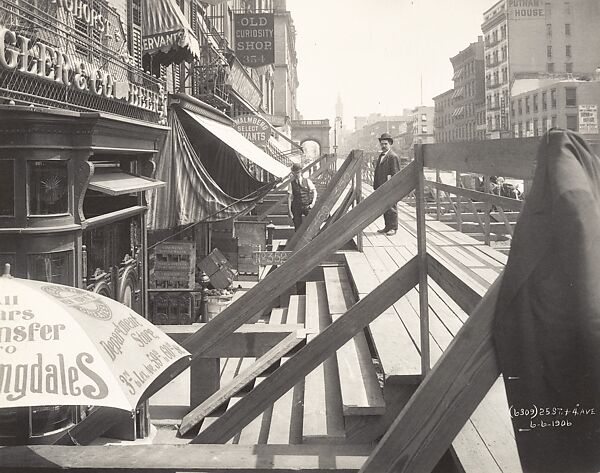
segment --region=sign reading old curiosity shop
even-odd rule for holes
[[[258,67],[274,63],[274,15],[271,13],[245,13],[235,15],[235,49],[236,55],[243,65],[249,67]]]
[[[254,115],[243,115],[235,118],[235,129],[247,139],[256,145],[260,147],[266,146],[271,135],[271,129],[269,123],[261,117]]]

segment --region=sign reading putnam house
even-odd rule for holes
[[[247,139],[257,146],[262,147],[266,146],[271,135],[271,131],[269,123],[261,117],[254,115],[243,115],[235,118],[235,129]]]
[[[274,15],[271,13],[246,13],[242,14],[236,14],[234,19],[235,25],[235,49],[236,55],[243,65],[249,67],[258,67],[274,63]]]

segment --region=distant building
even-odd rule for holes
[[[586,138],[596,140],[600,138],[598,131],[598,110],[600,106],[600,80],[591,81],[571,80],[558,80],[551,83],[547,83],[540,88],[522,93],[513,97],[511,101],[511,120],[513,124],[513,133],[515,137],[527,137],[538,136],[553,127],[565,128],[582,133]]]
[[[434,104],[434,138],[436,143],[448,142],[453,141],[453,122],[452,117],[454,111],[453,98],[454,89],[450,89],[433,98]]]
[[[485,132],[477,129],[477,120],[476,113],[478,106],[485,102],[484,57],[484,48],[483,39],[480,35],[477,42],[473,43],[450,59],[454,69],[453,79],[454,83],[454,88],[452,96],[454,109],[452,115],[452,141],[471,141],[479,139],[485,139]]]
[[[515,95],[513,88],[521,79],[541,78],[545,77],[554,78],[590,77],[600,64],[600,36],[597,31],[597,26],[600,22],[600,5],[598,0],[579,0],[571,2],[560,0],[534,0],[523,2],[501,0],[485,11],[482,29],[485,39],[486,110],[487,138],[510,136],[512,128],[509,107],[510,97]]]
[[[411,128],[413,144],[425,144],[434,143],[434,107],[421,105],[412,110],[412,126]]]

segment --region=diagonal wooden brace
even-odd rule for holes
[[[235,301],[198,331],[183,342],[183,346],[196,358],[213,347],[259,312],[267,308],[273,298],[277,297],[300,278],[308,273],[324,259],[373,222],[389,207],[406,196],[415,188],[417,177],[417,166],[411,163],[336,222],[318,235],[308,244],[294,252],[284,265],[279,267],[258,283],[241,298]],[[120,419],[110,409],[100,408],[95,410],[95,415],[87,417],[54,443],[65,445],[86,445],[105,432]],[[148,389],[141,400],[146,399],[168,383],[169,379]],[[175,377],[179,372],[172,372],[170,378]]]
[[[417,284],[419,278],[417,258],[413,258],[364,298],[358,302],[306,345],[275,371],[266,379],[197,436],[191,443],[224,443],[252,421],[257,416],[299,382],[319,365],[329,358],[341,347]]]
[[[440,359],[421,384],[372,453],[359,473],[388,473],[431,472],[437,463],[489,390],[500,374],[492,338],[492,324],[501,278],[500,276],[490,288],[453,340]]]

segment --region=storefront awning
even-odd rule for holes
[[[228,146],[258,166],[276,177],[283,178],[287,177],[290,173],[290,169],[285,165],[274,159],[243,136],[232,127],[187,110],[183,110],[196,122]]]
[[[155,56],[158,62],[166,65],[183,61],[191,61],[194,57],[199,58],[200,54],[199,44],[184,14],[174,0],[144,0],[144,12],[142,24],[142,45],[143,53]]]
[[[456,89],[455,89],[452,95],[453,100],[455,98],[462,97],[464,93],[464,86],[463,88],[462,86]]]
[[[95,171],[91,178],[88,188],[103,193],[114,196],[144,191],[165,186],[165,182],[145,177],[136,176],[115,168],[105,169],[95,169]]]
[[[465,107],[461,106],[457,108],[456,108],[451,116],[459,118],[462,115],[464,108]]]

